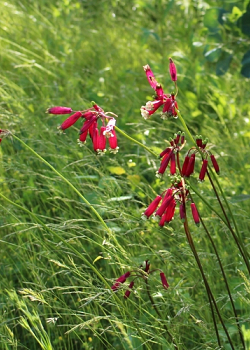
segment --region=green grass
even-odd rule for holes
[[[167,174],[161,180],[154,177],[159,165],[159,159],[118,133],[120,151],[116,155],[108,154],[100,158],[93,153],[90,138],[82,149],[76,144],[80,122],[61,135],[56,130],[65,117],[46,114],[46,108],[56,105],[69,106],[75,110],[89,108],[93,99],[106,110],[118,114],[117,126],[130,136],[158,153],[167,146],[167,139],[183,127],[179,119],[164,121],[156,114],[146,121],[140,115],[140,108],[153,94],[142,67],[148,62],[167,93],[174,89],[168,73],[168,56],[172,57],[177,65],[179,90],[178,103],[182,114],[193,135],[200,134],[209,138],[209,146],[218,159],[221,170],[218,180],[229,202],[246,249],[249,245],[249,188],[250,184],[248,80],[240,75],[240,61],[243,53],[235,43],[233,59],[229,70],[224,76],[216,77],[213,63],[207,61],[203,54],[204,46],[198,47],[192,44],[198,41],[206,43],[208,34],[203,22],[206,6],[222,6],[211,2],[199,4],[193,1],[131,1],[124,5],[118,1],[21,1],[0,1],[1,16],[0,95],[0,128],[10,130],[49,163],[79,191],[106,223],[105,227],[94,211],[64,179],[15,138],[2,139],[0,150],[0,193],[9,200],[0,197],[0,266],[1,272],[0,295],[0,349],[126,349],[175,349],[164,327],[169,330],[180,350],[219,349],[215,334],[206,290],[177,213],[175,220],[162,229],[153,221],[142,222],[141,214],[158,193],[169,187],[170,182]],[[228,280],[248,349],[249,345],[249,286],[242,276],[248,277],[247,269],[228,228],[198,196],[193,196],[219,252]],[[236,350],[241,348],[230,303],[215,254],[203,228],[198,228],[189,220],[192,236],[206,275]],[[128,285],[127,281],[116,294],[109,289],[116,279],[127,271],[137,271],[146,259],[151,261],[151,270],[160,269],[166,274],[170,288],[166,291],[162,287],[158,270],[148,276],[150,290],[161,316],[156,313],[148,297],[145,281],[138,278],[128,300],[124,300],[123,295]],[[222,215],[220,208],[208,180],[201,184],[197,184],[198,168],[190,183],[212,207]],[[216,318],[224,349],[231,349],[222,327]],[[185,152],[193,145],[188,139]]]

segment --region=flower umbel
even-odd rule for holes
[[[146,65],[143,67],[150,85],[155,91],[156,94],[153,101],[148,101],[145,106],[141,106],[141,114],[144,119],[149,119],[151,115],[155,113],[163,105],[162,116],[161,114],[162,119],[166,119],[172,117],[176,118],[178,117],[175,109],[179,109],[175,98],[177,94],[177,73],[176,68],[172,59],[170,59],[170,74],[171,78],[175,83],[176,93],[165,94],[161,85],[157,82],[153,73],[149,65]]]
[[[56,106],[48,109],[46,113],[63,115],[64,114],[70,114],[73,112],[59,127],[60,130],[63,131],[76,123],[78,119],[83,118],[84,122],[82,128],[80,129],[79,144],[83,145],[86,141],[87,136],[89,135],[92,141],[94,150],[99,154],[104,154],[106,151],[106,139],[108,139],[110,152],[114,153],[118,152],[119,147],[118,147],[116,134],[114,129],[115,129],[116,120],[117,119],[113,118],[118,116],[111,112],[106,112],[94,102],[91,108],[81,111],[74,111],[69,107]],[[99,132],[98,120],[101,120],[102,125]]]

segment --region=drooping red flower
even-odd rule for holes
[[[68,107],[56,106],[54,107],[48,108],[46,112],[50,114],[56,114],[60,115],[65,114],[69,114],[73,112],[72,108]]]
[[[141,114],[144,119],[149,119],[152,114],[154,114],[163,104],[163,110],[161,118],[165,119],[171,117],[177,118],[177,114],[175,109],[178,108],[177,102],[175,100],[175,94],[165,94],[161,85],[157,82],[153,73],[149,65],[146,65],[143,67],[150,85],[154,90],[156,94],[154,101],[148,101],[145,106],[141,106]],[[174,76],[174,69],[176,73],[176,69],[173,62],[171,64],[171,73],[172,71],[171,80]],[[177,81],[177,74],[176,79]]]
[[[142,218],[146,218],[147,219],[151,216],[158,206],[162,198],[159,194],[150,204],[143,214],[142,217]]]
[[[117,279],[116,280],[115,282],[111,287],[112,290],[115,291],[119,288],[120,284],[124,283],[126,280],[130,275],[130,271],[128,271]]]
[[[166,278],[165,274],[162,272],[161,271],[160,275],[163,287],[166,289],[168,289],[169,285]]]
[[[210,157],[211,160],[214,168],[217,174],[219,174],[220,171],[219,166],[216,159],[214,155],[211,154]]]
[[[179,130],[179,132],[175,134],[173,139],[170,139],[170,146],[168,147],[160,153],[160,158],[162,158],[161,164],[160,167],[156,173],[157,178],[158,177],[162,177],[169,163],[170,163],[170,174],[175,176],[176,172],[176,153],[181,151],[185,144],[185,136]]]
[[[123,284],[129,277],[133,277],[133,279],[128,286],[128,288],[124,294],[124,298],[126,299],[130,296],[132,288],[134,287],[136,279],[140,278],[147,283],[148,280],[150,275],[156,271],[159,271],[159,269],[150,270],[150,265],[149,260],[147,260],[143,262],[143,264],[137,270],[133,271],[129,271],[124,274],[117,279],[116,279],[114,284],[110,287],[114,292],[118,290],[122,283]],[[166,289],[169,287],[165,274],[160,270],[160,276],[163,288]]]
[[[78,119],[83,118],[84,122],[82,127],[79,133],[79,140],[80,146],[86,142],[87,137],[88,133],[92,141],[94,150],[99,154],[104,154],[106,151],[106,138],[110,138],[109,142],[110,148],[110,152],[114,153],[118,152],[117,136],[114,130],[116,121],[114,116],[118,117],[111,112],[105,113],[103,109],[95,103],[93,101],[93,106],[86,110],[80,111],[76,111],[63,122],[59,128],[59,129],[63,131],[70,127],[78,121]],[[48,109],[47,112],[53,114],[69,114],[73,112],[72,108],[66,107],[57,106]],[[98,120],[101,120],[102,124],[99,131]],[[109,114],[113,116],[108,115]]]
[[[191,203],[191,207],[192,213],[193,218],[196,225],[199,226],[200,222],[199,214],[198,213],[197,209],[195,205],[195,203]]]
[[[172,81],[177,81],[177,72],[176,67],[172,59],[173,58],[169,58],[169,70]]]

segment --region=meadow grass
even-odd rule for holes
[[[82,148],[77,145],[79,123],[61,135],[56,130],[65,117],[46,114],[46,108],[56,105],[69,106],[75,110],[89,108],[93,100],[106,110],[118,114],[117,126],[130,136],[158,154],[168,145],[166,140],[183,127],[179,119],[164,121],[156,114],[146,121],[140,115],[140,106],[150,99],[153,91],[148,84],[142,66],[148,63],[166,90],[170,91],[175,88],[168,75],[168,56],[173,57],[178,69],[178,102],[181,113],[192,134],[201,134],[209,139],[209,147],[217,157],[221,170],[218,180],[229,203],[246,250],[249,244],[249,134],[248,80],[239,75],[241,53],[235,44],[234,57],[229,71],[224,76],[216,77],[213,65],[204,59],[203,48],[192,44],[197,41],[206,42],[207,33],[202,22],[206,8],[214,5],[212,1],[206,3],[190,1],[131,1],[125,5],[118,1],[21,1],[0,1],[1,20],[0,128],[9,130],[25,143],[13,137],[3,139],[0,150],[0,229],[1,235],[0,344],[2,349],[167,349],[176,349],[167,329],[180,349],[219,349],[214,329],[209,302],[201,275],[178,217],[162,229],[153,221],[142,222],[141,214],[155,197],[170,185],[169,178],[157,179],[155,173],[159,166],[159,159],[142,147],[118,133],[120,150],[116,155],[107,154],[101,158],[94,154],[90,140]],[[190,182],[198,209],[215,243],[227,277],[246,344],[246,349],[250,349],[249,324],[249,278],[247,269],[228,228],[212,209],[223,215],[208,180],[201,184],[196,182],[197,172]],[[191,232],[201,262],[226,326],[236,349],[242,348],[231,306],[215,253],[203,227],[198,228],[189,220]],[[127,282],[115,293],[110,289],[115,280],[127,271],[137,271],[145,260],[150,260],[152,270],[157,269],[164,271],[170,286],[167,291],[162,288],[158,270],[149,275],[147,286],[141,278],[136,280],[135,288],[127,300],[122,297],[128,286]],[[224,349],[232,349],[217,316],[215,317]],[[148,288],[160,314],[156,312],[148,296]],[[191,140],[187,139],[185,150],[192,146]],[[227,211],[231,223],[233,216]]]

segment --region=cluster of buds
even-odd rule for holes
[[[0,129],[0,144],[2,140],[2,139],[7,136],[11,134],[9,130],[4,130]]]
[[[153,73],[149,65],[146,65],[143,67],[150,85],[155,91],[156,95],[153,101],[148,101],[145,106],[141,106],[141,114],[144,119],[149,119],[151,115],[157,111],[159,107],[164,106],[161,114],[161,119],[166,119],[171,117],[176,118],[178,117],[176,111],[178,107],[176,100],[175,100],[177,93],[165,94],[161,85],[157,82]],[[172,80],[175,84],[176,90],[177,92],[177,71],[173,60],[169,58],[170,64],[169,62],[169,67],[170,75]]]
[[[157,178],[158,177],[162,177],[169,163],[170,163],[170,175],[175,175],[176,173],[176,154],[181,151],[181,150],[185,145],[185,135],[180,130],[178,133],[174,135],[174,138],[170,138],[169,143],[170,141],[170,146],[161,152],[159,157],[162,158],[160,167],[156,173]]]
[[[162,227],[166,224],[170,223],[173,220],[177,204],[179,202],[179,213],[181,221],[185,223],[186,217],[186,212],[187,202],[190,201],[189,195],[189,191],[187,187],[183,178],[176,178],[176,181],[172,183],[172,186],[159,195],[153,200],[145,211],[142,215],[142,219],[147,219],[153,215],[154,219],[159,221],[159,226]],[[200,225],[200,220],[198,212],[196,207],[194,203],[191,203],[191,210],[194,221],[196,225]]]
[[[146,260],[143,265],[139,267],[141,268],[137,271],[129,271],[124,274],[117,279],[115,281],[111,288],[113,291],[117,291],[121,285],[122,284],[130,277],[133,277],[133,279],[130,283],[124,295],[124,298],[127,299],[130,295],[131,291],[134,286],[135,282],[134,282],[137,278],[141,278],[146,281],[148,278],[149,274],[150,274],[156,271],[160,271],[160,276],[163,288],[166,289],[169,287],[165,274],[160,270],[157,269],[150,271],[150,264],[148,260]]]
[[[109,149],[111,153],[117,153],[119,148],[117,142],[117,138],[115,130],[116,119],[113,117],[117,117],[114,113],[110,112],[105,113],[103,109],[96,104],[94,102],[92,107],[86,110],[80,111],[73,111],[71,108],[58,106],[47,109],[47,113],[54,114],[69,114],[74,113],[66,119],[58,128],[63,131],[65,130],[77,122],[78,119],[83,118],[84,122],[82,127],[79,133],[79,142],[82,146],[86,141],[88,134],[92,140],[94,151],[99,154],[104,154],[106,151],[106,144],[107,138],[109,143]],[[98,120],[101,120],[102,124],[99,132],[98,124]]]
[[[217,174],[219,174],[219,166],[215,157],[211,152],[205,149],[206,146],[208,141],[207,139],[203,140],[201,135],[197,135],[199,136],[196,136],[196,143],[199,148],[199,151],[198,149],[194,147],[189,150],[184,160],[181,172],[182,172],[182,176],[184,176],[188,178],[194,171],[196,154],[198,153],[202,154],[202,166],[199,175],[199,181],[203,182],[207,171],[208,163],[208,156],[209,156],[212,162],[212,164]]]

